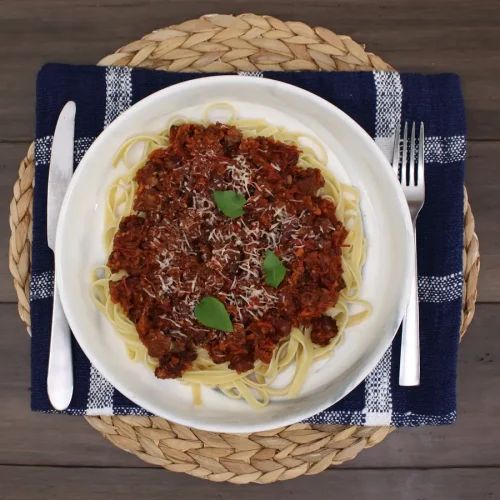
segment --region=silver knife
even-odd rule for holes
[[[73,173],[73,155],[76,106],[73,101],[69,101],[64,106],[59,116],[53,138],[48,183],[47,208],[47,235],[48,245],[54,252],[57,223],[62,202]],[[58,410],[64,410],[69,406],[73,392],[73,377],[71,339],[70,329],[63,310],[55,279],[50,346],[47,381],[47,388],[49,399],[53,407]]]

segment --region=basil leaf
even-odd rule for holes
[[[226,332],[233,332],[233,326],[228,313],[223,303],[215,297],[207,296],[202,299],[195,307],[194,312],[195,317],[202,325]]]
[[[243,215],[245,212],[243,208],[247,201],[245,197],[241,194],[235,191],[231,190],[225,191],[214,191],[213,196],[215,203],[218,209],[226,216],[231,218],[235,218]]]
[[[286,267],[282,263],[278,256],[274,252],[270,251],[266,251],[265,258],[263,262],[262,267],[265,277],[265,282],[266,284],[275,288],[278,288],[280,284],[283,280],[286,274]]]

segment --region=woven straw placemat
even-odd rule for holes
[[[254,482],[263,484],[294,478],[303,474],[316,474],[331,466],[353,459],[360,451],[380,443],[394,428],[388,427],[370,427],[297,424],[265,432],[242,435],[207,432],[179,425],[158,417],[113,416],[109,417],[86,417],[88,423],[115,445],[149,463],[161,466],[171,471],[182,472],[214,481],[227,481],[237,484]],[[347,36],[342,36],[322,27],[312,28],[302,22],[284,22],[273,17],[243,14],[236,17],[225,15],[210,15],[155,31],[103,58],[99,65],[125,65],[176,71],[225,72],[279,70],[392,70],[391,66]],[[32,203],[34,167],[34,148],[32,144],[21,164],[10,208],[10,235],[9,264],[18,298],[19,315],[26,325],[30,326],[29,303]],[[465,215],[463,263],[464,279],[463,309],[461,335],[465,333],[474,313],[479,269],[479,251],[472,212],[466,194],[464,208]]]

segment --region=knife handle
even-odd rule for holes
[[[47,390],[50,402],[56,410],[64,410],[69,406],[73,392],[73,375],[72,360],[71,337],[70,329],[64,313],[60,299],[56,281],[54,281],[54,292],[52,316],[51,336],[47,380]]]

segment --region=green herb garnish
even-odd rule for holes
[[[217,207],[224,215],[231,218],[235,218],[243,215],[245,212],[243,208],[247,201],[245,197],[241,194],[235,191],[231,190],[225,191],[213,191],[213,197]]]
[[[267,251],[263,262],[262,267],[265,277],[265,282],[266,284],[275,288],[278,288],[280,284],[283,280],[286,274],[286,268],[283,264],[279,258],[273,251]]]
[[[205,326],[226,332],[233,332],[233,326],[229,315],[223,303],[215,297],[207,296],[202,299],[195,307],[194,314],[198,321]]]

